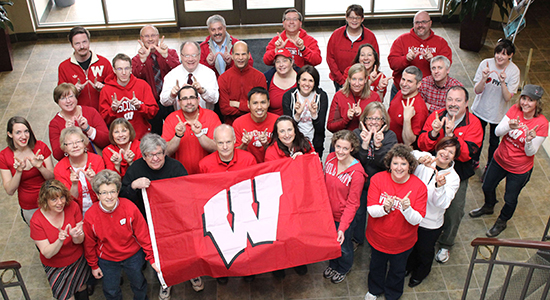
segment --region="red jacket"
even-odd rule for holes
[[[100,203],[95,203],[87,212],[84,220],[83,229],[86,237],[84,243],[85,256],[88,263],[93,270],[98,269],[98,257],[109,261],[118,262],[128,259],[143,248],[146,256],[146,260],[153,264],[155,264],[147,223],[136,206],[130,200],[123,198],[118,198],[119,202],[112,212],[108,212],[101,208]]]
[[[334,152],[332,152],[327,157],[325,165],[325,180],[328,194],[333,214],[334,220],[340,223],[338,230],[345,232],[348,228],[353,220],[360,203],[360,198],[365,180],[367,176],[361,164],[358,160],[354,159],[353,163],[344,171],[338,174],[338,161]]]
[[[157,103],[152,93],[151,87],[144,80],[136,78],[134,75],[130,75],[130,80],[126,86],[122,86],[118,84],[116,75],[114,74],[106,78],[105,85],[100,94],[100,114],[108,125],[117,118],[124,118],[132,124],[136,133],[136,139],[140,140],[146,133],[150,132],[151,128],[148,120],[153,118],[159,110]],[[120,104],[116,113],[111,109],[112,98],[115,94]],[[137,110],[129,101],[134,96],[143,103]]]
[[[459,141],[461,148],[461,153],[459,157],[455,157],[455,164],[454,168],[462,181],[470,177],[474,174],[474,169],[471,160],[479,160],[480,153],[479,150],[482,144],[484,131],[478,118],[467,110],[463,120],[457,125],[453,132],[455,137]],[[422,151],[433,151],[437,142],[445,136],[442,130],[438,136],[434,138],[430,133],[432,130],[432,124],[435,119],[435,115],[437,112],[440,119],[448,115],[446,109],[442,109],[429,115],[425,122],[421,132],[417,139],[418,148]]]
[[[294,64],[300,68],[306,65],[310,65],[314,66],[319,65],[322,61],[321,53],[317,43],[316,39],[309,35],[308,35],[306,31],[300,28],[299,36],[304,42],[305,49],[302,51],[298,50],[297,46],[290,40],[286,43],[285,48],[290,51],[294,58]],[[265,64],[269,66],[274,64],[274,60],[276,55],[275,50],[275,42],[278,40],[279,36],[275,36],[269,43],[266,48],[266,51],[263,58]],[[286,29],[280,35],[283,40],[287,40]]]
[[[430,35],[424,40],[420,39],[416,34],[412,28],[409,33],[402,34],[392,44],[388,58],[389,66],[393,70],[394,84],[400,90],[399,83],[401,79],[403,70],[407,67],[411,65],[418,67],[421,70],[424,77],[431,75],[430,62],[424,59],[423,55],[419,55],[413,60],[409,62],[405,57],[411,48],[414,51],[419,51],[424,52],[428,50],[432,53],[434,57],[438,55],[442,55],[448,58],[452,62],[452,52],[446,40],[443,38],[434,34],[434,32],[430,30]]]
[[[75,58],[74,54],[68,59],[64,61],[59,65],[58,72],[58,84],[67,83],[77,84],[79,79],[81,84],[86,83],[89,79],[92,83],[96,81],[104,83],[107,76],[113,73],[113,69],[110,63],[107,59],[92,52],[91,61],[88,70],[84,71]],[[92,85],[86,84],[78,96],[78,104],[92,107],[99,111],[99,96],[100,92],[95,89]]]
[[[233,158],[229,163],[222,162],[217,151],[208,155],[202,159],[199,163],[200,173],[213,173],[235,171],[244,169],[248,167],[256,164],[256,158],[252,154],[247,151],[235,148]]]
[[[209,41],[211,38],[211,36],[208,36],[205,41],[203,41],[200,45],[201,56],[200,59],[200,63],[208,67],[214,71],[216,75],[217,79],[220,75],[215,67],[215,64],[211,65],[210,66],[207,62],[207,57],[211,51],[210,50],[209,45]],[[232,60],[228,63],[226,63],[226,71],[231,68],[234,64],[233,60]],[[230,36],[231,40],[230,42],[232,46],[233,45],[240,40],[235,38],[232,36]],[[253,59],[251,54],[250,57],[248,61],[248,66],[253,66]],[[234,53],[233,52],[231,48],[230,54]]]
[[[85,106],[81,106],[82,112],[82,116],[86,118],[88,122],[88,124],[96,130],[96,134],[94,138],[90,143],[87,148],[90,153],[94,153],[92,142],[99,147],[103,149],[105,147],[110,144],[109,137],[109,131],[103,119],[97,110],[91,107]],[[49,134],[50,144],[52,148],[53,157],[58,161],[64,158],[64,152],[60,146],[60,137],[61,131],[66,127],[66,120],[58,114],[56,114],[49,124]]]
[[[235,119],[249,112],[248,103],[248,93],[252,88],[260,86],[267,89],[267,86],[265,76],[259,71],[248,65],[241,70],[234,66],[232,67],[221,75],[218,80],[220,97],[219,98],[219,103],[220,109],[225,118],[225,123],[231,125]],[[230,101],[239,101],[241,105],[237,108],[230,106]]]
[[[57,163],[54,169],[54,174],[55,178],[61,182],[70,190],[72,185],[70,178],[71,169],[72,167],[70,163],[69,157],[65,157]],[[100,171],[106,168],[105,167],[102,157],[98,155],[91,153],[87,153],[86,170],[91,163],[92,168],[96,174]],[[78,198],[74,200],[76,200],[82,210],[83,199],[82,195],[83,193],[83,189],[82,185],[79,180],[78,187]],[[94,203],[98,201],[97,195],[95,193],[92,189],[91,183],[86,179],[89,194],[91,198]]]
[[[140,58],[138,54],[132,58],[132,74],[138,78],[146,81],[149,85],[156,100],[159,100],[159,96],[161,91],[157,91],[156,88],[155,77],[154,79],[155,74],[153,70],[154,61],[150,53],[145,62],[146,63],[142,63]],[[173,49],[168,49],[168,56],[165,58],[160,55],[156,52],[152,52],[157,56],[157,60],[162,78],[174,68],[180,64],[178,52]]]
[[[346,33],[347,25],[335,30],[331,36],[327,45],[327,53],[326,60],[331,72],[329,75],[330,79],[341,85],[343,85],[346,79],[344,75],[345,71],[352,63],[360,46],[367,43],[372,45],[377,53],[379,54],[379,48],[376,37],[370,30],[363,26],[362,25],[363,31],[360,37],[354,42],[351,41]]]
[[[341,90],[335,94],[330,107],[327,123],[327,129],[334,133],[340,130],[345,129],[352,131],[359,127],[359,116],[354,116],[351,120],[346,116],[349,109],[348,104],[352,105],[358,103],[362,110],[370,103],[376,101],[381,102],[379,95],[375,92],[371,92],[369,98],[365,99],[359,99],[356,101],[355,97],[351,93],[346,97]]]

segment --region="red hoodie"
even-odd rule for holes
[[[355,216],[356,212],[360,205],[360,198],[365,180],[367,176],[360,162],[356,160],[344,171],[338,174],[338,159],[333,151],[327,157],[325,165],[325,180],[328,194],[333,214],[334,220],[340,224],[338,230],[345,232],[349,227]]]
[[[130,80],[126,86],[118,85],[116,74],[111,74],[106,78],[105,83],[100,95],[100,114],[108,125],[117,118],[124,118],[132,124],[136,133],[136,139],[140,140],[146,133],[150,132],[151,127],[148,121],[155,116],[159,109],[150,86],[144,80],[136,78],[134,75],[130,75]],[[117,101],[121,101],[117,111],[115,112],[111,109],[112,98],[116,94]],[[130,101],[134,96],[143,103],[137,108],[129,102]]]
[[[400,90],[399,84],[403,70],[407,67],[412,65],[417,67],[421,70],[424,77],[431,75],[430,62],[424,59],[424,55],[418,55],[414,60],[409,61],[405,58],[409,50],[424,52],[428,50],[432,53],[434,57],[438,55],[442,55],[448,58],[452,62],[452,52],[446,40],[443,38],[434,34],[434,32],[430,29],[430,35],[424,40],[423,40],[417,36],[412,28],[409,33],[403,34],[396,39],[392,45],[389,53],[388,60],[391,69],[393,70],[394,84]]]

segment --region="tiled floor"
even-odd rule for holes
[[[15,44],[15,71],[0,74],[0,127],[13,115],[25,116],[31,123],[37,138],[47,141],[47,124],[58,110],[58,106],[52,101],[52,91],[57,82],[57,65],[70,55],[72,50],[65,39],[50,39]],[[210,278],[206,278],[205,290],[196,294],[187,282],[173,287],[173,299],[362,299],[367,291],[366,279],[370,253],[367,246],[363,246],[357,251],[353,268],[347,279],[341,284],[335,285],[322,278],[321,274],[327,262],[311,265],[307,275],[299,276],[289,269],[285,280],[279,281],[270,274],[259,275],[254,282],[249,284],[238,278],[232,278],[226,286],[219,286]],[[22,272],[33,299],[51,299],[51,293],[35,247],[29,236],[29,229],[21,219],[16,197],[8,195],[0,188],[0,261],[17,260],[23,265]],[[431,274],[422,284],[413,289],[406,287],[403,299],[460,299],[472,248],[469,243],[476,237],[481,237],[495,220],[496,215],[473,220],[466,215],[463,220],[451,258],[448,263],[442,265],[435,263]],[[534,171],[531,180],[520,196],[518,209],[501,237],[506,238],[539,239],[550,214],[547,198],[550,193],[550,176],[549,159],[545,151],[540,151],[536,156]],[[543,99],[548,103],[550,90],[550,11],[543,1],[538,1],[539,6],[533,8],[527,27],[516,40],[518,51],[513,60],[518,64],[524,64],[529,47],[534,49],[533,63],[530,75],[532,82],[543,85],[547,93]],[[502,36],[501,31],[490,30],[486,44],[479,54],[458,49],[458,25],[433,24],[435,32],[448,40],[453,50],[453,65],[451,75],[460,80],[472,91],[472,79],[479,62],[484,58],[492,56],[494,42]],[[132,55],[137,51],[136,36],[98,36],[92,39],[92,49],[110,59],[117,53],[122,52]],[[381,50],[382,70],[389,74],[387,56],[392,42],[398,35],[409,30],[411,24],[381,24],[369,26],[376,34]],[[478,174],[471,178],[467,196],[466,212],[482,204],[483,200]],[[239,38],[264,38],[273,36],[279,28],[255,28],[251,29],[234,29],[229,32]],[[183,39],[201,40],[207,35],[206,30],[195,30],[165,35],[170,46],[176,48]],[[319,42],[324,56],[328,40],[333,28],[306,28]],[[330,95],[334,92],[332,84],[328,78],[328,67],[324,61],[319,67],[322,80],[321,85]],[[523,251],[503,251],[500,256],[512,259],[527,260],[531,253]],[[148,268],[147,273],[150,285],[150,299],[156,299],[159,286],[153,276],[152,271]],[[483,269],[476,270],[472,283],[473,295],[479,292]],[[14,288],[10,288],[10,299],[21,299],[21,293]],[[92,299],[103,299],[101,290],[97,290]],[[127,281],[124,285],[126,298],[131,298]],[[496,278],[503,278],[503,269],[497,269]],[[501,199],[503,190],[502,186],[498,190]],[[0,149],[7,145],[1,140]]]

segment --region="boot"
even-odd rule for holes
[[[89,298],[87,290],[82,290],[84,291],[76,292],[74,295],[74,299],[77,300],[89,300]]]
[[[490,215],[494,213],[494,207],[487,206],[485,203],[482,207],[475,209],[469,212],[469,216],[473,218],[477,218],[484,215]]]
[[[486,234],[487,237],[495,237],[499,235],[502,231],[506,229],[507,225],[506,226],[507,221],[501,220],[503,219],[498,218],[492,228],[487,231]]]

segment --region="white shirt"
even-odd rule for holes
[[[199,63],[196,69],[192,72],[191,72],[200,84],[206,91],[203,95],[199,94],[200,99],[199,104],[202,108],[206,108],[212,110],[214,109],[214,105],[218,102],[219,96],[219,90],[216,76],[214,71],[207,67]],[[176,97],[171,97],[171,90],[176,84],[177,79],[179,83],[180,88],[187,83],[189,73],[181,64],[168,73],[164,78],[163,88],[159,98],[162,105],[167,106],[174,105],[175,110],[179,110],[180,107]]]

